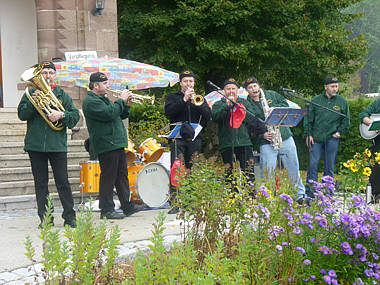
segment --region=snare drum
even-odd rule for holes
[[[148,138],[143,142],[139,145],[138,152],[139,152],[146,163],[155,162],[160,158],[164,150],[164,149],[156,140],[152,138]]]
[[[86,161],[88,162],[84,162],[80,163],[80,192],[87,192],[91,193],[95,192],[99,192],[100,169],[100,166],[99,161]]]
[[[137,156],[136,150],[134,149],[135,145],[131,139],[128,139],[128,148],[125,148],[126,157],[128,165],[132,165],[135,160],[136,160]]]
[[[168,201],[169,197],[169,174],[165,167],[160,164],[156,163],[150,163],[148,164],[137,164],[133,165],[128,168],[128,175],[130,190],[130,200],[134,202],[139,204],[144,203],[150,207],[159,207],[163,205]]]

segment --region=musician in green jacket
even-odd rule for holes
[[[288,170],[288,175],[294,186],[298,189],[297,200],[298,204],[303,204],[305,196],[305,187],[300,176],[299,163],[296,146],[290,128],[286,126],[277,127],[271,126],[267,126],[267,131],[261,135],[255,137],[259,145],[261,174],[263,179],[265,172],[269,177],[273,176],[277,161],[278,156],[280,153],[280,158],[284,166]],[[260,87],[260,85],[255,77],[248,77],[243,85],[248,93],[247,101],[249,102],[249,111],[260,119],[264,121],[275,107],[289,107],[285,98],[280,94],[271,90],[265,90]]]
[[[101,210],[101,218],[114,219],[121,219],[134,213],[141,209],[130,201],[130,192],[128,178],[128,171],[126,157],[124,150],[128,145],[128,139],[126,129],[124,125],[123,120],[129,116],[131,100],[133,96],[131,92],[125,89],[121,94],[119,99],[113,102],[106,96],[108,85],[108,77],[103,73],[97,72],[90,75],[90,79],[88,95],[84,100],[82,106],[89,134],[90,155],[93,157],[98,157],[101,171],[99,186],[99,206]],[[121,206],[123,213],[115,211],[115,205],[113,199],[113,188],[115,187]]]
[[[49,161],[53,172],[56,186],[63,208],[62,218],[64,219],[64,224],[72,227],[76,227],[76,220],[74,208],[74,203],[70,184],[68,179],[67,164],[67,128],[71,129],[76,125],[80,118],[78,109],[74,105],[71,97],[55,83],[56,71],[55,65],[51,62],[44,62],[40,73],[51,89],[56,98],[59,100],[64,108],[64,111],[53,109],[47,117],[50,122],[55,123],[59,123],[63,125],[63,130],[55,130],[51,128],[47,122],[40,114],[25,94],[23,96],[18,106],[18,116],[20,120],[27,121],[27,131],[24,142],[24,150],[28,153],[31,163],[31,167],[34,180],[35,191],[38,210],[38,215],[41,221],[39,227],[41,227],[45,215],[49,192],[48,185],[49,180],[48,167]],[[29,93],[32,98],[43,92],[40,90],[29,89]],[[53,217],[48,223],[54,225]]]
[[[372,168],[372,171],[369,179],[372,187],[372,192],[373,202],[376,202],[380,200],[380,164],[376,163]],[[380,98],[378,98],[359,114],[360,121],[366,125],[370,125],[373,121],[371,117],[372,114],[380,114]],[[380,137],[378,134],[373,140],[372,157],[376,152],[380,152]],[[379,131],[376,132],[380,133]]]
[[[308,112],[304,119],[304,133],[306,137],[306,143],[309,148],[309,165],[307,177],[307,182],[314,181],[318,181],[318,173],[319,161],[324,153],[324,176],[329,176],[334,178],[334,169],[338,148],[339,142],[341,135],[348,131],[350,122],[350,115],[348,101],[343,97],[338,95],[339,82],[336,77],[329,76],[325,80],[323,93],[313,98],[311,101],[337,112],[332,112],[318,106],[310,104]],[[306,192],[309,197],[313,198],[314,196],[312,187],[307,183],[306,188]]]
[[[240,164],[241,169],[246,172],[252,182],[254,181],[253,164],[254,164],[253,157],[252,145],[248,131],[248,117],[244,117],[240,108],[234,107],[232,101],[240,105],[245,107],[245,111],[248,106],[248,102],[244,99],[238,97],[238,83],[232,78],[228,78],[223,85],[224,94],[229,99],[223,98],[212,105],[212,120],[218,124],[219,152],[220,152],[224,163],[230,166],[229,175],[232,171],[233,156],[235,155]],[[244,120],[241,122],[235,124],[238,120]],[[235,120],[234,124],[231,123]]]

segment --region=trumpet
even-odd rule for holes
[[[204,98],[200,95],[196,95],[193,89],[192,88],[188,88],[188,90],[190,90],[193,94],[193,95],[191,99],[192,104],[194,104],[196,106],[201,106],[204,102]]]
[[[142,104],[145,102],[143,101],[148,101],[153,105],[155,100],[155,96],[149,96],[132,93],[132,98],[130,101],[133,103]],[[115,97],[116,98],[120,98],[120,94],[124,91],[107,88],[107,91],[111,93],[111,95]]]

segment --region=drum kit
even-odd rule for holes
[[[168,170],[164,166],[157,162],[163,154],[164,148],[153,138],[149,138],[140,144],[136,153],[135,145],[131,139],[128,139],[128,146],[125,150],[128,167],[128,176],[130,191],[130,200],[137,204],[141,204],[145,203],[148,206],[153,208],[162,206],[167,202],[169,198],[170,178]],[[99,188],[100,170],[99,161],[87,161],[80,164],[80,192],[91,193],[99,192]]]

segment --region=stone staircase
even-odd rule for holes
[[[17,108],[0,108],[0,210],[35,207],[34,184],[29,158],[27,153],[23,151],[24,143],[24,137],[26,133],[26,122],[20,121],[17,116]],[[84,140],[87,136],[82,118],[77,126],[72,130],[68,130],[68,173],[73,193],[75,198],[83,197],[80,192],[80,163],[89,160],[89,156],[84,147]],[[56,188],[51,169],[49,165],[49,190],[56,199]]]

